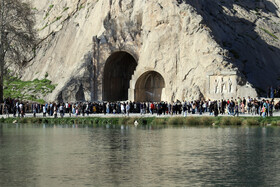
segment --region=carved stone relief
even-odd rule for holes
[[[210,89],[209,90],[209,94],[235,94],[236,92],[236,86],[237,88],[236,79],[236,75],[213,75],[209,76],[209,85]]]

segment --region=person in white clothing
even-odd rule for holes
[[[121,112],[124,116],[125,114],[125,108],[123,103],[121,103]]]
[[[127,101],[126,108],[126,112],[127,116],[129,116],[130,108],[130,106],[128,102]]]

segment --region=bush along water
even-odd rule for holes
[[[66,118],[1,118],[0,121],[1,123],[14,124],[45,124],[54,125],[59,124],[63,125],[94,126],[98,125],[99,126],[113,125],[118,126],[124,125],[139,126],[152,125],[163,126],[167,125],[172,126],[267,126],[280,126],[280,117],[271,117],[267,118],[255,117],[202,117],[167,117],[163,118],[151,117],[114,117],[110,118],[96,117],[68,117]]]

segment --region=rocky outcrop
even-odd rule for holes
[[[156,94],[160,93],[163,100],[210,98],[216,99],[250,95],[254,97],[265,92],[267,86],[271,85],[275,86],[279,85],[280,33],[279,2],[275,0],[251,1],[214,1],[192,0],[188,1],[178,0],[152,0],[148,1],[136,0],[100,0],[96,1],[82,0],[62,0],[58,1],[34,0],[32,5],[36,15],[38,33],[41,40],[37,50],[36,58],[26,66],[22,74],[23,79],[43,78],[47,71],[50,80],[58,85],[53,93],[47,96],[47,100],[81,101],[86,100],[104,100],[104,90],[110,90],[104,84],[104,77],[106,73],[106,64],[112,55],[120,51],[126,52],[132,56],[137,63],[133,73],[127,77],[131,79],[128,84],[128,99],[135,100],[138,89],[156,90]],[[150,83],[160,78],[149,78],[143,79],[143,75],[150,76],[154,74],[146,73],[154,71],[161,75],[164,81],[163,87],[152,89],[158,84]],[[115,80],[119,85],[126,86],[121,81]],[[121,63],[121,57],[112,60]],[[140,85],[139,80],[144,81],[144,85]]]

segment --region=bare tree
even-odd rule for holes
[[[34,29],[35,21],[34,15],[31,8],[30,4],[22,2],[22,0],[0,0],[0,102],[3,102],[3,86],[5,71],[5,69],[11,66],[11,65],[21,67],[27,62],[31,59],[34,54],[35,47],[36,41],[36,33]]]

